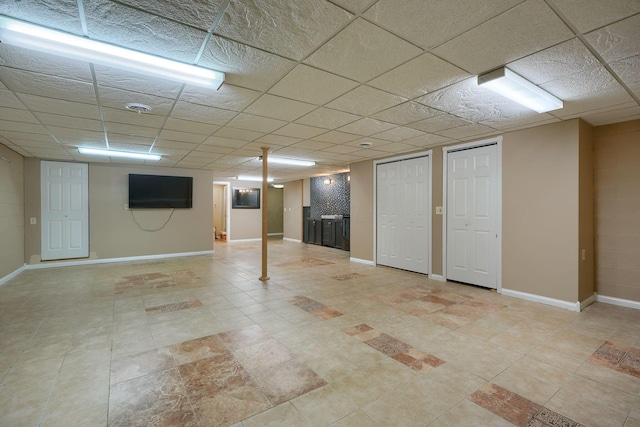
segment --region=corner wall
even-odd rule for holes
[[[640,120],[636,120],[599,127],[594,129],[595,155],[595,229],[596,251],[596,290],[600,295],[640,302]]]
[[[0,160],[0,280],[20,269],[24,264],[24,231],[25,223],[24,200],[24,157],[0,143],[0,156],[10,161]]]
[[[283,238],[302,242],[303,236],[303,180],[298,180],[285,183],[283,191]]]
[[[374,231],[374,207],[373,196],[374,192],[373,173],[373,160],[369,160],[356,163],[350,165],[351,181],[351,193],[350,208],[351,214],[350,233],[350,254],[351,258],[369,261],[373,261],[374,245],[373,239]]]

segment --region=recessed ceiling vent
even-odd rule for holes
[[[373,145],[372,142],[365,141],[358,144],[360,147],[364,148],[368,148],[372,146]]]
[[[145,113],[152,111],[152,107],[149,106],[144,104],[138,103],[129,103],[125,105],[125,109],[136,112],[140,114]]]

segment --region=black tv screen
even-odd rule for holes
[[[133,209],[138,208],[192,208],[193,177],[168,176],[129,174],[129,208]]]

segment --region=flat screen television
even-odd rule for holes
[[[146,208],[192,208],[193,177],[129,174],[129,209]]]

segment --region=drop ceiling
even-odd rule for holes
[[[262,147],[270,147],[270,155],[316,161],[315,168],[272,165],[269,173],[279,182],[345,171],[352,163],[579,117],[595,126],[640,118],[640,0],[448,0],[194,0],[59,0],[2,0],[0,14],[6,16],[152,54],[225,72],[227,80],[219,90],[206,89],[0,44],[0,142],[24,156],[58,160],[117,163],[211,170],[217,180],[242,175],[260,175]],[[564,108],[540,115],[476,85],[476,75],[505,65],[564,101]],[[77,152],[78,146],[162,154],[160,162],[89,157]],[[154,110],[143,115],[125,109],[126,103],[144,103]]]

